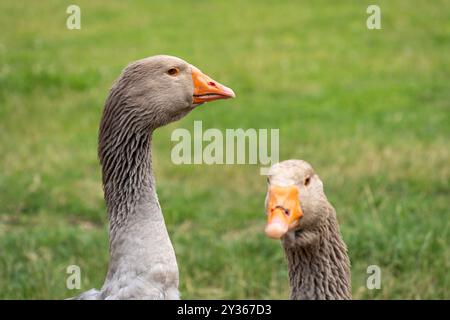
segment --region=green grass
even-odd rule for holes
[[[179,262],[182,298],[248,298],[279,299],[288,297],[287,272],[280,244],[263,236],[265,181],[256,165],[176,166],[170,160],[172,130],[179,127],[192,129],[194,120],[202,120],[205,128],[280,128],[280,159],[301,158],[312,163],[324,181],[327,195],[336,208],[351,259],[354,298],[367,299],[450,299],[449,199],[450,189],[450,38],[449,3],[445,1],[378,1],[382,10],[382,30],[369,31],[365,25],[367,3],[359,1],[310,1],[305,2],[257,1],[161,1],[111,2],[77,1],[82,10],[82,30],[70,31],[65,28],[66,8],[72,1],[4,2],[0,4],[0,252],[0,298],[62,299],[79,293],[66,289],[66,266],[77,263],[82,269],[82,291],[102,285],[107,268],[107,223],[96,154],[98,124],[107,91],[123,67],[132,60],[161,53],[180,56],[235,90],[237,99],[204,106],[181,121],[159,130],[154,137],[154,161],[160,199]],[[366,266],[375,264],[382,268],[382,290],[366,290]]]

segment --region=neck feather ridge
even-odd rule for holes
[[[335,216],[334,209],[330,209],[330,213],[321,226],[316,230],[318,237],[313,242],[303,246],[300,244],[285,246],[285,251],[289,272],[289,279],[291,290],[291,299],[311,300],[320,299],[351,299],[350,264],[345,244],[341,238],[338,224]]]
[[[105,106],[99,134],[99,157],[102,168],[102,178],[104,190],[104,195],[109,217],[110,258],[107,278],[101,292],[101,298],[134,299],[138,298],[153,299],[176,299],[178,295],[178,269],[174,251],[165,224],[157,196],[152,172],[151,151],[151,139],[153,127],[144,124],[136,108],[129,107],[126,103],[121,105],[112,104]]]

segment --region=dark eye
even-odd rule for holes
[[[307,176],[304,182],[304,185],[307,186],[310,184],[311,177],[308,176],[308,178]]]
[[[169,75],[174,76],[178,75],[180,71],[179,68],[173,67],[174,68],[170,68],[167,72]]]

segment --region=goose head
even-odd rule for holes
[[[136,61],[127,66],[111,89],[105,109],[115,109],[126,104],[128,114],[134,114],[136,121],[144,125],[150,123],[155,128],[180,119],[196,107],[206,102],[222,99],[235,98],[233,90],[219,83],[203,73],[199,69],[179,58],[165,55],[158,55]],[[105,110],[105,112],[116,112],[123,113],[125,110]]]
[[[293,238],[300,238],[302,234],[312,234],[326,217],[328,211],[323,209],[328,205],[323,189],[323,183],[310,164],[302,160],[288,160],[273,165],[269,170],[268,175],[268,190],[266,198],[266,202],[267,224],[265,229],[266,235],[272,238],[279,239],[287,235]]]

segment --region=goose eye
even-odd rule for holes
[[[311,178],[309,177],[307,177],[304,182],[304,185],[307,186],[311,183],[310,182]]]
[[[170,68],[167,72],[169,75],[174,76],[178,75],[180,71],[179,68],[173,67],[175,68]]]

